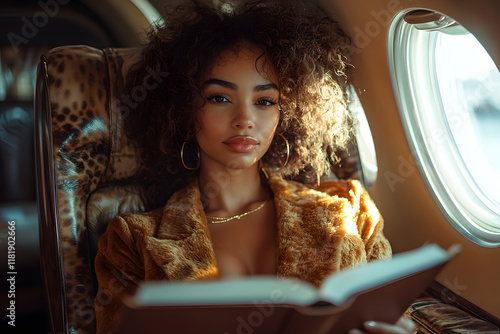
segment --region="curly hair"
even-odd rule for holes
[[[349,39],[340,28],[338,24],[318,9],[313,9],[306,5],[293,6],[284,2],[252,2],[229,6],[227,2],[219,7],[212,4],[194,1],[166,11],[164,25],[157,25],[150,31],[148,43],[144,47],[141,60],[130,72],[132,86],[141,81],[147,67],[170,73],[139,105],[139,116],[133,125],[142,124],[141,136],[150,153],[146,158],[148,165],[162,160],[170,173],[186,176],[190,174],[182,167],[179,153],[184,141],[194,141],[198,129],[197,112],[201,95],[200,81],[211,69],[221,52],[236,46],[238,42],[247,41],[262,50],[265,61],[273,65],[280,93],[280,119],[277,130],[290,142],[290,152],[288,164],[278,172],[284,177],[293,177],[301,173],[309,174],[318,177],[329,172],[331,164],[337,160],[335,152],[346,145],[352,134],[352,122],[347,106],[345,95],[345,87],[347,76],[347,50]],[[282,138],[276,135],[262,161],[269,170],[277,170],[283,164],[285,151]]]

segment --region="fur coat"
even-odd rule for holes
[[[119,323],[123,297],[134,293],[137,286],[141,281],[158,280],[188,280],[219,279],[218,269],[200,197],[198,183],[194,182],[189,186],[180,190],[173,195],[164,207],[143,214],[123,214],[113,219],[99,241],[95,265],[99,288],[95,301],[97,333],[112,333]],[[358,181],[328,181],[312,188],[296,182],[270,177],[269,183],[274,196],[278,234],[277,275],[281,277],[299,278],[318,287],[326,276],[337,271],[365,263],[371,260],[391,257],[391,248],[382,231],[383,220],[368,194]]]

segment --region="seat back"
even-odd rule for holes
[[[130,126],[134,104],[140,102],[154,85],[155,73],[145,73],[143,84],[126,92],[126,81],[128,70],[140,54],[139,48],[101,50],[84,46],[69,46],[53,49],[43,56],[38,69],[35,102],[35,130],[40,239],[42,275],[48,299],[53,333],[95,333],[94,298],[107,299],[106,288],[97,295],[97,283],[94,270],[94,260],[97,249],[97,241],[105,230],[110,219],[121,213],[147,211],[164,204],[171,193],[167,187],[145,181],[161,171],[153,171],[141,165],[141,152],[134,138],[128,136],[125,129]],[[342,168],[334,167],[337,172],[343,172],[342,178],[358,177],[358,159],[355,154],[342,162]]]
[[[42,273],[48,297],[52,325],[54,333],[95,333],[94,298],[106,298],[106,296],[96,296],[97,286],[93,265],[97,247],[97,240],[105,230],[110,219],[121,213],[146,211],[165,203],[168,194],[154,184],[148,184],[144,180],[145,170],[140,163],[140,152],[133,138],[124,134],[136,93],[144,91],[141,87],[125,92],[125,80],[128,69],[140,53],[140,49],[98,49],[82,46],[71,46],[53,49],[42,58],[38,70],[35,107],[36,111],[36,149]]]

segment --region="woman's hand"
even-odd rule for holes
[[[405,317],[401,317],[395,325],[393,325],[381,322],[372,321],[368,321],[364,323],[364,330],[353,329],[349,331],[349,334],[364,334],[368,333],[381,334],[410,334],[414,332],[415,326],[413,322]]]

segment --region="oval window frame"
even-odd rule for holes
[[[389,28],[388,45],[388,60],[395,97],[403,126],[409,145],[425,181],[431,193],[449,222],[468,239],[479,245],[486,247],[500,247],[500,212],[497,207],[491,204],[478,188],[464,163],[458,148],[450,136],[451,133],[441,99],[434,66],[428,66],[433,60],[435,48],[424,57],[415,55],[417,49],[421,51],[423,45],[436,47],[437,29],[419,29],[413,24],[408,23],[404,17],[410,13],[426,11],[434,13],[449,20],[446,14],[416,8],[403,11],[396,15]],[[445,137],[442,143],[431,142],[432,132],[437,130],[442,131]],[[414,74],[417,64],[422,68],[429,68],[428,74]],[[453,29],[463,31],[463,27],[456,22]],[[428,110],[433,110],[433,117],[428,117]],[[454,167],[454,174],[445,168]],[[425,95],[425,99],[419,98]]]

